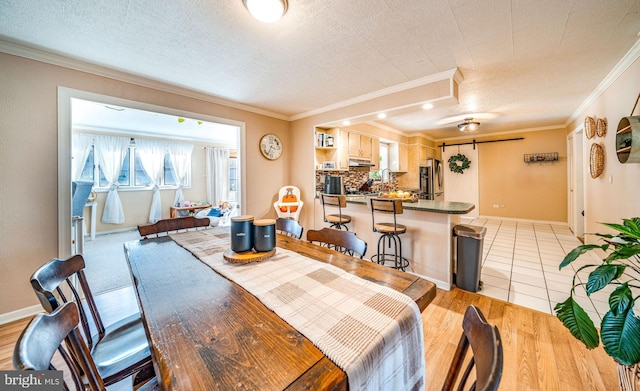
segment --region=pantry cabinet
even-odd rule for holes
[[[431,157],[426,146],[422,145],[418,145],[419,151],[418,167],[419,166],[425,166],[428,158]]]
[[[407,168],[406,173],[398,177],[398,186],[407,189],[420,189],[420,183],[419,166],[425,166],[428,158],[433,157],[433,150],[431,150],[424,145],[420,144],[409,144],[408,149]]]

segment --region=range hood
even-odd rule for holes
[[[367,168],[375,166],[371,163],[370,159],[360,159],[352,158],[350,159],[349,160],[349,167],[354,167],[356,168],[361,167],[365,167]]]

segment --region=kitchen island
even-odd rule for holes
[[[475,205],[468,203],[425,200],[419,200],[415,202],[403,202],[404,214],[396,216],[398,223],[407,226],[407,232],[401,235],[403,255],[411,262],[407,270],[435,283],[439,288],[449,290],[452,284],[453,262],[453,242],[452,238],[453,226],[461,223],[461,216],[468,213],[474,209]],[[347,196],[347,208],[343,209],[343,213],[352,216],[352,221],[348,228],[368,243],[368,248],[364,259],[369,259],[377,253],[377,244],[381,234],[373,232],[371,211],[369,205],[369,196]],[[314,220],[316,229],[320,229],[328,224],[323,222],[322,204],[320,200],[316,198]],[[375,217],[381,221],[391,221],[391,215],[387,220],[383,215]]]

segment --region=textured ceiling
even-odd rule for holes
[[[290,0],[286,17],[273,24],[264,24],[251,18],[240,0],[194,0],[172,1],[132,0],[0,0],[0,39],[221,97],[285,116],[297,118],[354,98],[456,68],[462,73],[458,104],[386,118],[382,123],[410,134],[419,131],[435,139],[456,134],[455,120],[472,112],[482,121],[480,133],[562,125],[639,39],[640,23],[640,0],[491,0]]]

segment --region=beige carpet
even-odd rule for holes
[[[132,284],[129,270],[124,253],[123,247],[123,243],[128,241],[140,239],[140,237],[137,230],[124,232],[100,235],[96,235],[95,240],[87,240],[90,238],[85,236],[84,252],[84,256],[86,264],[86,274],[93,293],[96,294],[130,285]]]

